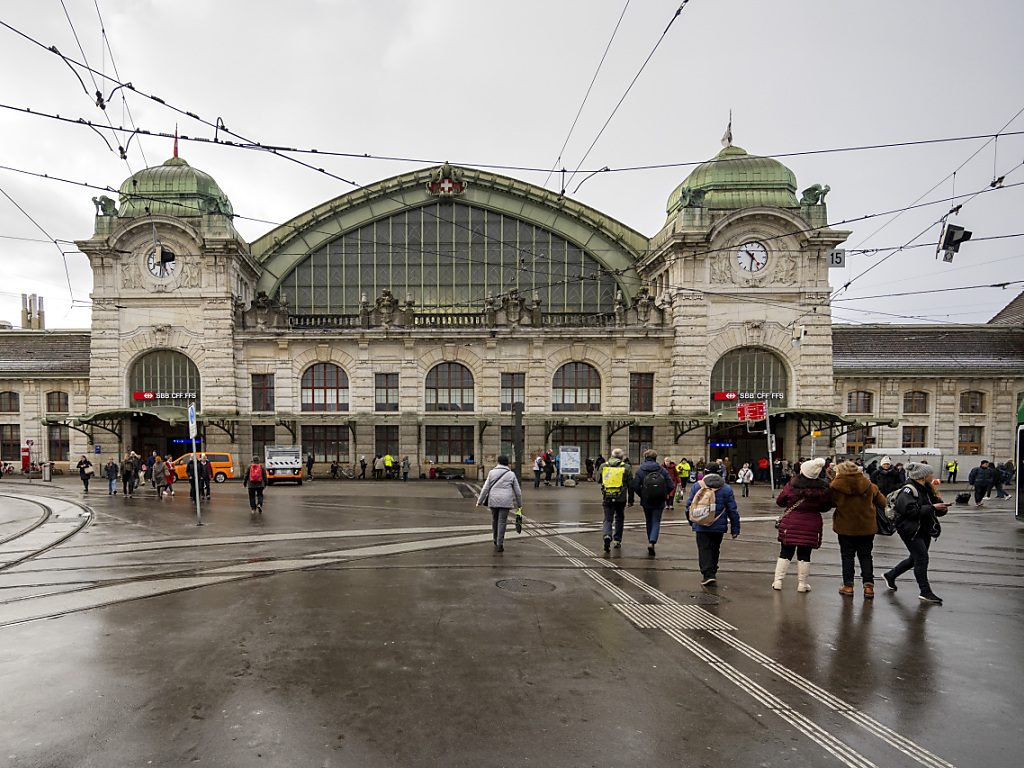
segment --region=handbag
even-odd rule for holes
[[[787,515],[798,507],[801,502],[802,504],[803,498],[799,499],[792,505],[786,509],[785,513],[777,517],[775,521],[775,528],[779,529],[782,521],[786,515]]]
[[[83,473],[88,476],[95,474],[95,468],[90,464],[83,469]]]

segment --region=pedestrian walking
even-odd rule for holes
[[[535,459],[533,464],[534,478],[534,487],[539,489],[541,477],[544,470],[544,455],[540,454]]]
[[[476,503],[477,508],[485,505],[490,508],[492,515],[492,527],[494,546],[497,552],[504,552],[503,545],[509,512],[513,509],[521,512],[522,504],[521,488],[514,472],[510,469],[508,456],[500,455],[497,459],[497,465],[490,471]]]
[[[213,469],[206,455],[207,454],[201,454],[199,464],[199,490],[203,500],[210,501],[211,480],[213,473]]]
[[[602,467],[606,460],[600,452],[594,462],[595,468],[595,472],[600,473]]]
[[[360,458],[360,472],[359,479],[365,480],[366,478],[367,462],[364,454]]]
[[[125,456],[121,466],[121,477],[123,489],[123,495],[128,498],[132,498],[138,481],[140,465],[140,459],[134,451],[130,451]]]
[[[987,460],[983,460],[979,467],[973,468],[969,474],[968,483],[974,487],[974,491],[976,506],[983,506],[982,500],[985,498],[990,488],[994,485],[995,475],[993,469]]]
[[[307,471],[307,479],[312,480],[313,478],[313,472],[314,460],[313,455],[309,453],[305,462]]]
[[[88,493],[89,487],[89,481],[95,471],[92,464],[85,455],[82,455],[80,460],[76,466],[79,472],[81,481],[83,482],[85,492]]]
[[[594,460],[588,456],[585,461],[585,466],[587,477],[587,481],[594,481]]]
[[[117,485],[119,477],[119,466],[114,461],[112,456],[108,461],[104,468],[104,472],[108,483],[108,495],[116,495],[117,491]]]
[[[781,591],[783,580],[795,553],[798,563],[798,592],[809,592],[811,588],[808,582],[812,550],[820,548],[823,528],[822,514],[833,507],[829,482],[820,476],[825,465],[825,459],[817,458],[802,463],[800,471],[783,489],[775,501],[777,505],[786,509],[778,525],[778,539],[781,545],[772,588]]]
[[[737,478],[742,488],[741,496],[745,498],[749,496],[749,487],[754,478],[753,470],[750,467],[749,463],[744,463],[737,476]]]
[[[687,484],[691,479],[691,475],[693,472],[693,468],[688,459],[684,457],[677,465],[677,470],[679,478],[679,486],[677,490],[677,494],[681,500],[685,495]]]
[[[1012,495],[1006,494],[1003,488],[1003,483],[1010,481],[1002,466],[998,462],[994,461],[990,464],[993,475],[993,483],[986,496],[990,496],[993,489],[997,492],[997,499],[1007,499],[1012,498]]]
[[[900,475],[900,466],[894,467],[889,456],[884,456],[881,460],[879,467],[869,474],[871,482],[877,486],[882,495],[888,496],[888,494],[902,486],[904,482]]]
[[[152,470],[152,479],[157,498],[162,500],[166,490],[168,469],[167,465],[159,455],[155,455],[155,458]]]
[[[661,521],[668,495],[674,492],[675,486],[667,470],[657,463],[658,454],[655,450],[650,449],[644,452],[644,461],[636,471],[633,483],[635,493],[639,496],[645,516],[648,541],[648,554],[653,557],[656,553],[655,546],[659,538]]]
[[[896,579],[908,570],[913,570],[920,592],[919,600],[926,603],[941,605],[942,601],[931,589],[928,579],[929,550],[931,542],[941,534],[941,526],[937,518],[946,515],[948,507],[938,495],[933,486],[933,470],[926,463],[907,463],[908,482],[896,497],[895,508],[898,533],[908,550],[909,556],[882,576],[891,591],[897,591]]]
[[[959,469],[958,460],[952,460],[946,464],[947,476],[947,482],[952,483],[956,482],[956,478]]]
[[[177,479],[176,471],[170,459],[165,461],[166,475],[166,482],[167,492],[172,498],[175,494],[173,486]]]
[[[383,479],[385,464],[383,456],[379,453],[374,457],[373,468],[373,478],[375,481],[379,481]]]
[[[145,463],[145,467],[146,477],[151,481],[151,485],[155,490],[156,484],[152,472],[154,466],[157,458],[156,450],[153,450]]]
[[[545,486],[550,486],[551,479],[555,468],[554,462],[550,452],[544,454]]]
[[[886,508],[887,499],[854,462],[844,461],[837,465],[835,478],[830,485],[830,494],[835,507],[832,524],[833,531],[837,534],[840,550],[843,585],[838,589],[843,596],[854,596],[855,558],[859,561],[865,599],[872,599],[874,595],[873,561],[872,554],[874,537],[877,532],[877,510]]]
[[[662,464],[668,473],[672,481],[673,487],[666,500],[666,509],[674,509],[675,490],[679,484],[679,475],[677,465],[671,458],[666,457]]]
[[[624,511],[626,506],[633,506],[635,494],[633,487],[633,474],[631,468],[623,461],[624,453],[621,448],[614,448],[611,453],[611,458],[602,464],[600,478],[604,518],[603,527],[604,552],[609,552],[613,541],[616,548],[621,547],[624,525]]]
[[[560,453],[556,453],[554,456],[554,467],[556,488],[564,485],[564,478],[561,472],[560,463]]]
[[[769,480],[769,473],[770,461],[768,457],[762,457],[758,462],[757,480],[763,482]]]
[[[252,461],[243,479],[243,486],[247,488],[248,492],[251,514],[258,514],[262,515],[263,495],[264,488],[266,487],[266,474],[258,456],[253,456]]]
[[[408,456],[404,456],[401,461],[401,466],[402,478],[403,482],[407,482],[410,469],[410,462]]]
[[[695,533],[698,552],[699,567],[702,575],[701,586],[712,586],[716,584],[719,567],[721,544],[726,532],[730,532],[734,540],[740,535],[740,520],[733,490],[719,473],[723,471],[715,462],[703,466],[703,477],[692,486],[686,505],[687,520],[691,522],[691,528]],[[692,520],[690,513],[695,498],[699,492],[707,487],[714,491],[715,518],[709,525],[702,525]]]

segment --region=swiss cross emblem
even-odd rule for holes
[[[453,197],[464,193],[468,185],[461,177],[461,171],[445,163],[434,175],[426,185],[428,193],[441,197]]]

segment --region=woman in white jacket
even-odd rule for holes
[[[521,509],[522,505],[521,489],[517,478],[509,466],[509,459],[502,454],[497,460],[498,464],[489,474],[476,503],[477,507],[485,505],[491,509],[494,544],[498,552],[503,552],[503,543],[510,509]]]

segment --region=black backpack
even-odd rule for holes
[[[652,507],[657,507],[662,506],[666,503],[668,491],[668,487],[663,472],[659,469],[654,471],[646,472],[642,484],[640,495],[643,506]]]

